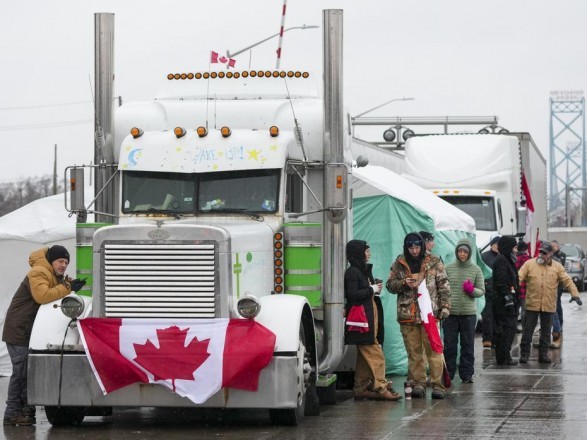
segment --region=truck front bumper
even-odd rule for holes
[[[30,353],[28,363],[28,402],[33,405],[54,406],[58,405],[65,406],[107,407],[126,406],[183,407],[232,408],[295,408],[298,402],[297,361],[296,356],[281,356],[275,355],[269,365],[261,371],[258,390],[254,392],[234,389],[223,388],[202,404],[198,405],[158,384],[134,384],[105,395],[103,394],[93,373],[85,354],[64,354],[61,367],[61,354]]]

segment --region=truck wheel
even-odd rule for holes
[[[82,422],[86,414],[86,407],[46,406],[45,407],[45,411],[47,419],[52,426],[79,426]]]
[[[270,418],[273,424],[278,425],[296,426],[302,422],[304,416],[306,403],[306,395],[310,386],[310,377],[312,372],[308,354],[306,348],[306,341],[303,326],[300,326],[300,331],[298,347],[296,359],[298,363],[297,368],[298,391],[297,408],[277,409],[269,409]],[[315,381],[314,383],[314,394],[315,392]]]
[[[585,289],[585,285],[584,280],[579,280],[577,284],[577,289],[580,291],[578,292],[583,292]]]

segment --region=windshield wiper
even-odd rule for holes
[[[258,212],[252,211],[247,208],[220,208],[218,209],[204,210],[201,212],[208,213],[240,213],[248,215],[257,220],[261,219],[262,220],[263,218]]]
[[[173,216],[177,219],[181,218],[183,214],[177,212],[173,210],[165,209],[159,209],[152,207],[149,208],[145,210],[138,210],[132,211],[132,214],[168,214]]]

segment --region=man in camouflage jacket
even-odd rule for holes
[[[450,288],[444,265],[439,258],[431,254],[427,254],[422,237],[417,233],[409,233],[404,240],[404,253],[398,256],[396,260],[392,265],[390,275],[386,285],[387,289],[393,294],[397,294],[397,316],[408,357],[408,376],[414,383],[412,397],[425,397],[426,383],[426,359],[430,367],[430,375],[433,392],[431,397],[441,399],[447,395],[442,381],[444,362],[443,354],[434,352],[431,348],[429,340],[422,323],[418,301],[418,285],[424,280],[430,294],[433,312],[438,321],[450,316]]]

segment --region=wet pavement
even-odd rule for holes
[[[569,295],[563,294],[564,332],[562,349],[549,351],[554,363],[547,365],[537,363],[537,348],[533,350],[528,364],[512,367],[496,366],[490,349],[483,350],[479,334],[476,343],[476,372],[473,384],[463,384],[456,377],[450,395],[443,401],[430,400],[430,389],[426,399],[403,400],[399,402],[355,402],[350,391],[337,391],[337,405],[321,406],[321,416],[308,418],[298,427],[284,427],[272,426],[266,411],[255,410],[225,411],[207,411],[145,408],[116,408],[112,417],[86,417],[81,427],[52,428],[41,408],[37,413],[37,425],[32,427],[3,427],[0,436],[8,440],[35,439],[39,440],[52,439],[150,439],[167,440],[205,438],[244,439],[385,439],[404,438],[463,439],[467,438],[484,439],[497,438],[520,439],[581,439],[587,429],[587,308],[568,303]],[[3,413],[8,378],[0,378],[0,399]],[[512,353],[515,359],[519,358],[518,335]],[[403,384],[404,377],[393,377],[395,384]],[[582,294],[583,301],[587,301],[587,294]]]

